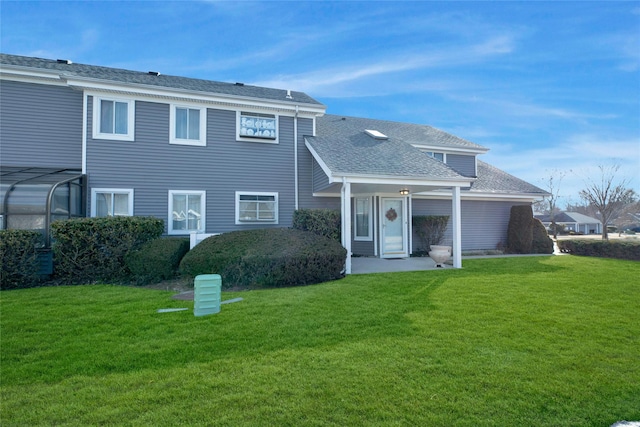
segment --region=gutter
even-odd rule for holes
[[[299,210],[299,197],[298,162],[298,116],[299,108],[297,104],[295,108],[294,123],[294,188],[295,210]]]

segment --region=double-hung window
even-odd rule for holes
[[[354,240],[359,241],[372,241],[372,230],[373,226],[372,221],[372,197],[355,197],[355,214],[354,218],[355,222],[355,227]]]
[[[134,141],[135,102],[131,100],[94,97],[93,102],[94,107],[93,116],[93,138],[98,139],[108,139]]]
[[[440,152],[425,151],[425,154],[429,155],[429,156],[434,158],[443,162],[445,162],[445,157],[444,153]]]
[[[273,143],[278,143],[278,116],[270,114],[266,114],[245,112],[237,112],[237,139],[243,141],[247,141]]]
[[[92,189],[91,208],[91,212],[92,216],[97,217],[128,216],[133,216],[133,201],[134,189],[106,189],[96,188]]]
[[[206,195],[206,191],[186,191],[170,190],[168,203],[169,209],[168,234],[188,234],[192,232],[205,232],[205,215]]]
[[[170,144],[176,144],[206,146],[206,108],[194,106],[180,105],[172,104],[170,116]]]
[[[259,223],[278,223],[278,193],[251,192],[236,192],[236,224]]]

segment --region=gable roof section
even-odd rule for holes
[[[472,185],[469,193],[498,194],[529,194],[541,196],[550,195],[547,191],[507,173],[483,161],[477,160],[477,179]]]
[[[431,157],[412,145],[406,138],[415,141],[420,130],[412,127],[422,128],[423,126],[360,118],[327,115],[317,118],[316,136],[305,136],[307,144],[317,161],[327,167],[331,178],[354,176],[367,177],[406,178],[445,181],[472,181],[472,178],[464,177],[445,164]],[[364,131],[367,129],[379,131],[389,138],[386,139],[375,139]]]
[[[580,213],[574,212],[562,212],[555,215],[553,220],[557,223],[568,223],[591,224],[599,224],[600,220]],[[535,217],[539,219],[543,222],[551,222],[551,217],[547,214],[543,215],[535,215]]]
[[[167,75],[149,72],[143,72],[99,66],[71,63],[61,61],[4,54],[0,54],[0,63],[3,72],[14,70],[28,72],[45,72],[58,75],[64,79],[82,79],[109,82],[128,85],[152,87],[160,89],[175,89],[192,92],[226,95],[235,97],[275,101],[292,105],[305,104],[324,108],[324,105],[303,92],[291,91],[240,84],[228,83]],[[291,98],[286,97],[289,93]]]

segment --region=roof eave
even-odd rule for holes
[[[84,90],[107,91],[115,91],[135,93],[139,93],[152,96],[163,96],[193,99],[203,101],[213,101],[223,103],[238,103],[238,101],[243,101],[248,104],[259,106],[270,107],[276,106],[285,109],[295,111],[296,107],[301,110],[307,113],[318,114],[324,114],[326,110],[326,106],[322,104],[315,104],[285,100],[277,100],[247,96],[226,94],[168,87],[136,83],[123,82],[62,74],[60,78],[64,78],[69,86],[79,88]]]
[[[454,152],[478,154],[486,154],[490,149],[481,146],[477,147],[469,147],[449,145],[435,144],[428,144],[410,143],[412,146],[421,150],[441,150],[447,152]]]

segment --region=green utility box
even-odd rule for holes
[[[221,276],[217,274],[196,275],[194,282],[194,316],[201,316],[218,313],[220,312],[221,294]]]

